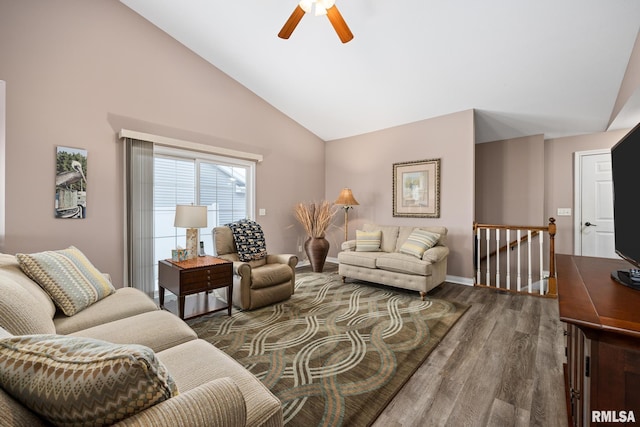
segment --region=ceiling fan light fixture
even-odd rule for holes
[[[299,6],[303,9],[305,13],[310,13],[313,3],[315,3],[315,0],[302,0],[299,2]]]
[[[300,0],[299,5],[306,13],[310,13],[313,9],[315,16],[321,16],[327,14],[327,10],[335,4],[335,0]]]
[[[278,34],[279,38],[288,39],[304,15],[314,9],[315,16],[326,15],[339,37],[342,43],[346,43],[353,39],[353,35],[343,18],[335,4],[335,0],[300,0],[298,4]]]
[[[320,3],[325,10],[330,8],[335,5],[335,0],[317,0],[317,3]]]
[[[330,8],[335,4],[335,0],[316,0],[315,3],[315,16],[318,16],[327,15],[327,10]]]

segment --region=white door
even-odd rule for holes
[[[602,153],[581,155],[580,180],[581,203],[580,216],[576,232],[580,235],[581,245],[581,255],[586,256],[613,258],[619,258],[615,252],[613,206],[613,193],[610,152]]]

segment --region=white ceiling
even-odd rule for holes
[[[326,142],[468,109],[477,109],[476,141],[483,142],[544,133],[546,138],[606,131],[640,25],[640,0],[337,0],[336,4],[356,38],[342,45],[326,17],[306,14],[289,40],[278,39],[277,34],[297,4],[296,0],[120,0],[122,2]],[[636,92],[614,124],[623,129],[640,121],[640,95]]]

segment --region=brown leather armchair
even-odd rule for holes
[[[240,261],[232,231],[228,226],[221,226],[213,228],[213,241],[217,257],[233,261],[234,280],[233,287],[233,304],[244,310],[251,310],[285,300],[294,293],[295,279],[295,268],[298,262],[297,256],[289,254],[267,254],[266,258],[244,262]]]

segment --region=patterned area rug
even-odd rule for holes
[[[358,283],[342,283],[338,274],[302,273],[297,276],[295,293],[290,299],[278,304],[253,311],[235,312],[229,317],[219,313],[194,319],[188,322],[200,337],[216,345],[252,372],[282,401],[285,423],[289,426],[369,426],[468,308],[447,301],[429,298],[422,302],[416,292],[406,292]]]

